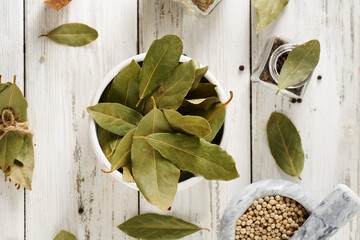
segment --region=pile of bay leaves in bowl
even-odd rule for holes
[[[204,178],[208,180],[222,180],[227,181],[239,177],[233,158],[219,146],[226,137],[225,119],[226,113],[225,107],[231,101],[232,95],[229,100],[214,77],[207,71],[209,67],[203,67],[196,61],[182,55],[183,47],[181,39],[174,35],[167,35],[162,38],[154,41],[147,53],[135,56],[123,62],[113,69],[105,78],[95,94],[91,105],[87,110],[91,116],[90,123],[90,135],[93,147],[98,158],[104,166],[103,170],[133,189],[139,190],[149,202],[165,212],[172,204],[177,191],[190,187]]]

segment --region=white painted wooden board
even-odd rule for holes
[[[89,117],[86,110],[97,87],[103,78],[112,68],[125,59],[137,53],[137,2],[132,0],[91,1],[87,0],[72,1],[67,7],[58,12],[46,6],[42,0],[26,1],[26,60],[27,96],[30,103],[30,115],[36,133],[34,138],[36,163],[33,184],[33,191],[26,194],[26,240],[51,240],[61,228],[70,231],[76,235],[79,240],[106,239],[129,239],[115,226],[138,213],[138,193],[115,181],[112,177],[101,172],[101,168],[90,145],[88,130]],[[74,48],[57,44],[45,38],[37,37],[62,24],[70,22],[81,22],[93,27],[99,31],[99,38],[88,46]],[[40,61],[41,56],[46,56],[45,62]],[[83,208],[83,214],[78,213],[79,208]]]
[[[215,181],[209,182],[205,180],[192,188],[178,193],[169,214],[173,215],[207,228],[211,229],[211,233],[204,231],[190,236],[184,239],[217,239],[218,232],[221,216],[227,204],[237,191],[248,184],[250,179],[250,84],[248,80],[250,76],[249,71],[250,62],[249,51],[249,31],[250,21],[249,2],[245,1],[231,0],[223,1],[209,17],[200,19],[188,14],[188,12],[172,1],[164,0],[141,0],[140,5],[140,29],[139,33],[140,41],[140,52],[146,51],[153,40],[167,34],[177,34],[182,38],[184,45],[184,53],[197,60],[204,65],[209,65],[209,71],[213,73],[226,91],[234,91],[234,98],[228,109],[230,117],[227,128],[231,132],[226,149],[236,160],[240,178],[230,182],[219,182]],[[140,213],[159,211],[148,203],[141,197]],[[245,72],[238,71],[240,64],[245,66]]]
[[[17,74],[17,83],[22,91],[24,86],[24,65],[23,42],[23,0],[5,0],[0,2],[0,75],[2,75],[2,82],[13,82],[13,75]],[[24,190],[22,189],[17,190],[13,182],[4,182],[5,177],[2,171],[0,171],[0,239],[12,240],[17,239],[23,239],[24,235]]]
[[[307,189],[313,192],[320,201],[336,184],[344,183],[359,194],[360,190],[359,170],[360,154],[360,32],[360,1],[314,1],[310,0],[296,1],[290,1],[281,17],[257,36],[255,36],[256,20],[255,11],[252,11],[252,33],[253,40],[252,48],[253,64],[259,60],[259,56],[266,41],[270,36],[278,34],[302,43],[315,38],[320,40],[322,49],[321,58],[313,78],[301,104],[292,104],[288,97],[276,96],[274,91],[257,84],[253,84],[252,98],[253,144],[253,171],[254,181],[267,178],[280,177],[299,182]],[[301,182],[284,175],[276,165],[269,151],[266,138],[266,123],[272,111],[280,111],[290,117],[300,132],[302,138],[303,148],[306,154],[305,165]],[[337,240],[360,239],[360,215],[331,239]],[[317,80],[317,75],[322,75],[322,81]]]

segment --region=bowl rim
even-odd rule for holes
[[[131,63],[132,60],[139,62],[143,61],[146,55],[146,51],[145,53],[139,54],[129,58],[123,61],[113,68],[103,79],[98,86],[93,97],[91,102],[91,106],[98,104],[102,94],[105,89],[118,73],[118,72]],[[96,128],[96,124],[92,117],[88,115],[89,119],[89,129],[90,141],[93,149],[99,162],[103,165],[103,169],[106,171],[111,169],[111,165],[102,150],[98,141]],[[225,93],[223,89],[217,80],[212,73],[208,71],[204,77],[211,83],[217,86],[217,91],[221,102],[226,102],[228,97]],[[187,189],[203,180],[205,178],[198,176],[194,176],[178,184],[178,192]],[[108,173],[118,181],[135,190],[139,190],[136,183],[123,180],[122,175],[119,171]],[[222,138],[220,142],[219,146],[223,148],[226,146],[228,137],[227,124],[228,126],[228,111],[226,111],[223,134]],[[183,62],[190,61],[192,58],[182,55],[179,62]],[[204,67],[203,64],[199,66]]]

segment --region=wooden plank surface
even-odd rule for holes
[[[33,185],[33,191],[26,194],[26,238],[30,240],[35,239],[52,239],[60,229],[72,231],[80,240],[101,239],[128,239],[116,226],[128,218],[138,214],[138,193],[115,181],[112,177],[101,172],[101,168],[90,145],[88,117],[86,110],[98,85],[102,79],[112,68],[125,59],[137,53],[137,2],[132,0],[95,1],[83,0],[72,1],[68,6],[58,12],[46,6],[42,1],[32,0],[26,2],[26,58],[27,96],[30,103],[30,114],[36,134],[34,140],[36,144],[35,151],[36,162]],[[93,27],[99,31],[99,38],[89,45],[77,48],[60,45],[39,36],[62,24],[71,22],[81,22]],[[43,56],[47,59],[43,62],[39,59]]]
[[[24,90],[24,59],[23,48],[24,44],[23,31],[23,0],[6,0],[4,1],[0,1],[0,51],[0,75],[2,75],[2,82],[13,82],[13,75],[17,74],[17,83],[20,89]],[[4,182],[5,177],[2,171],[0,171],[0,211],[1,215],[0,220],[0,239],[24,239],[24,190],[22,189],[17,190],[13,182]]]
[[[359,170],[360,148],[360,114],[359,110],[360,104],[360,19],[359,15],[360,7],[360,1],[319,1],[306,0],[302,1],[290,1],[283,14],[280,18],[257,36],[255,36],[256,21],[254,10],[252,21],[252,35],[253,39],[252,52],[253,65],[258,61],[263,47],[268,38],[275,33],[302,43],[315,38],[320,40],[322,49],[320,62],[308,89],[300,104],[291,104],[289,98],[280,95],[276,96],[274,91],[257,84],[253,85],[252,97],[253,145],[253,171],[254,181],[267,178],[280,177],[299,182],[295,179],[285,176],[276,165],[268,149],[266,137],[266,123],[272,111],[280,111],[290,117],[300,132],[302,138],[303,148],[306,154],[305,166],[300,184],[315,194],[319,200],[332,190],[336,184],[343,183],[347,185],[359,194],[360,190]],[[360,239],[359,216],[334,236],[332,240]],[[322,75],[322,81],[317,80],[318,75]]]
[[[184,239],[217,239],[218,230],[221,217],[226,205],[238,189],[250,183],[250,98],[249,67],[250,63],[249,52],[249,2],[245,1],[231,0],[223,1],[208,18],[197,18],[191,15],[172,1],[164,0],[141,0],[139,10],[140,15],[139,24],[140,52],[146,51],[153,40],[167,34],[177,34],[182,38],[184,45],[184,53],[197,60],[204,65],[209,65],[209,71],[215,75],[225,90],[225,92],[234,91],[234,99],[228,108],[230,118],[227,127],[231,132],[226,149],[234,158],[237,162],[237,167],[241,177],[231,182],[203,181],[189,189],[178,193],[169,214],[176,216],[211,229],[211,233],[203,231]],[[148,212],[159,212],[142,197],[140,208],[141,213]],[[239,72],[239,65],[245,65],[245,71]]]

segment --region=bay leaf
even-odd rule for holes
[[[14,115],[17,122],[23,122],[27,121],[27,110],[28,104],[21,91],[16,84],[9,83],[8,87],[7,87],[1,91],[0,96],[0,117],[3,110],[8,108],[12,110]]]
[[[29,146],[28,141],[29,141],[28,138],[32,136],[27,135],[29,134],[24,134],[24,139],[23,144],[19,153],[17,157],[16,156],[16,160],[23,164],[26,160],[28,153],[28,149],[29,151],[28,146]]]
[[[205,98],[214,97],[218,97],[218,94],[216,90],[216,85],[215,85],[211,83],[199,83],[198,87],[194,90],[191,91],[187,94],[186,99],[192,99]]]
[[[24,134],[20,132],[14,131],[10,131],[9,133],[8,131],[0,141],[0,167],[3,171],[7,170],[9,166],[11,166],[16,158],[19,154],[22,148],[24,141]]]
[[[267,124],[267,135],[269,147],[272,155],[279,167],[287,174],[291,176],[295,176],[299,178],[304,166],[304,153],[302,147],[301,139],[299,134],[296,128],[289,118],[283,114],[277,112],[273,112],[270,117]]]
[[[298,46],[291,51],[286,60],[281,70],[278,85],[279,90],[289,88],[287,87],[293,86],[305,79],[315,68],[319,62],[320,54],[320,44],[318,40],[312,40]]]
[[[196,112],[203,110],[207,110],[214,106],[216,103],[220,103],[220,99],[217,97],[208,97],[210,98],[192,99],[184,99],[184,100],[181,106],[178,110],[179,113],[185,114],[196,115]]]
[[[197,136],[201,138],[205,137],[211,133],[210,125],[209,124],[207,120],[201,117],[197,116],[183,116],[175,110],[171,110],[163,109],[164,114],[169,123],[170,127],[176,132],[184,133],[187,134]]]
[[[132,174],[131,165],[127,165],[127,166],[122,167],[123,171],[122,176],[124,181],[131,182],[135,182],[135,181]]]
[[[206,119],[209,123],[211,128],[211,133],[207,136],[204,139],[209,142],[210,142],[214,139],[224,123],[226,114],[226,110],[223,103],[218,103],[213,107],[206,111],[203,111],[199,112],[199,115]]]
[[[131,152],[132,172],[136,183],[139,189],[147,200],[149,202],[165,212],[167,211],[172,204],[177,191],[177,187],[180,174],[180,170],[162,156],[150,145],[147,142],[142,136],[146,136],[153,133],[160,132],[172,132],[172,131],[166,119],[161,111],[155,108],[147,114],[140,122],[135,131]]]
[[[12,166],[11,171],[9,177],[12,181],[21,186],[29,190],[31,190],[31,186],[34,168],[34,149],[33,145],[32,136],[28,136],[25,138],[26,142],[26,147],[23,147],[23,150],[26,151],[20,163],[19,161],[19,157],[15,160],[13,165]]]
[[[254,0],[254,6],[256,11],[257,21],[257,26],[256,33],[258,33],[262,30],[269,24],[279,17],[281,14],[285,6],[288,4],[289,0]]]
[[[195,73],[198,64],[194,60],[190,60],[190,61],[182,63],[177,66],[174,71],[167,80],[162,83],[160,87],[155,90],[151,95],[155,100],[157,107],[161,109],[172,109],[176,110],[180,107],[185,97],[189,91],[195,79]],[[151,110],[152,106],[152,101],[150,97],[148,97],[145,106],[144,112],[146,113]]]
[[[69,24],[64,24],[58,27],[46,34],[40,36],[45,36],[49,38],[51,40],[57,43],[70,46],[82,46],[86,45],[90,43],[98,38],[98,32],[94,29],[84,24],[78,23],[67,23]]]
[[[110,158],[118,145],[120,142],[122,138],[119,136],[108,131],[107,131],[99,126],[97,128],[97,135],[99,143],[103,152],[107,158]]]
[[[124,136],[127,132],[135,128],[139,122],[142,118],[142,115],[136,111],[130,108],[118,103],[101,103],[87,108],[88,113],[92,116],[97,124],[101,127],[110,132],[120,136]]]
[[[197,68],[196,71],[195,75],[195,79],[191,88],[191,90],[195,90],[198,86],[201,80],[205,75],[207,72],[209,68],[208,66],[201,68]]]
[[[179,239],[202,230],[209,230],[198,226],[175,217],[171,216],[161,215],[153,213],[147,213],[140,215],[136,216],[130,219],[118,226],[119,229],[131,237],[136,238],[147,240],[162,240]]]
[[[145,137],[147,142],[159,152],[162,156],[170,161],[181,170],[188,171],[196,175],[200,175],[209,180],[223,180],[227,181],[240,177],[236,169],[235,162],[231,156],[217,145],[208,142],[203,139],[193,136],[189,136],[178,133],[155,133]]]
[[[116,148],[114,155],[111,158],[111,162],[112,168],[110,172],[120,169],[120,168],[125,166],[131,164],[131,148],[133,140],[133,136],[136,129],[132,129],[124,136]]]
[[[107,101],[112,102],[119,103],[129,107],[141,113],[142,113],[142,106],[136,107],[136,105],[139,100],[139,75],[141,68],[138,63],[133,59],[130,64],[121,70],[114,79],[109,90]]]
[[[153,92],[160,84],[166,80],[178,64],[181,55],[183,50],[183,45],[181,40],[178,36],[174,35],[167,35],[162,38],[154,41],[150,47],[143,62],[142,68],[140,74],[139,91],[139,95],[140,101],[145,97]]]
[[[54,240],[77,240],[77,239],[72,233],[62,230],[55,236]]]

